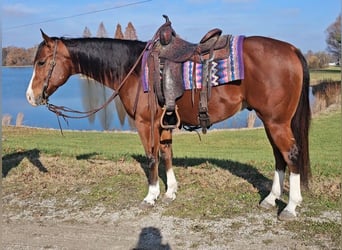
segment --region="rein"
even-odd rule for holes
[[[63,106],[59,106],[49,103],[46,97],[46,105],[48,110],[56,114],[61,132],[63,134],[60,122],[59,117],[62,117],[68,125],[66,118],[72,118],[79,119],[88,117],[96,113],[107,106],[110,102],[114,100],[117,95],[119,95],[119,91],[137,66],[141,59],[144,53],[150,45],[148,42],[145,47],[139,56],[135,63],[125,77],[120,83],[118,87],[109,98],[106,102],[99,107],[91,110],[85,111],[80,111],[76,110]],[[43,95],[47,96],[46,91],[49,81],[50,77],[51,79],[52,72],[56,63],[55,60],[57,48],[57,39],[55,42],[55,46],[54,50],[53,59],[50,65],[48,76],[43,88]],[[71,115],[72,113],[77,115]]]

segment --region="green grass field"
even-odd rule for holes
[[[3,196],[14,194],[19,199],[31,199],[38,203],[51,196],[62,204],[69,195],[82,201],[80,210],[88,209],[96,204],[102,203],[108,210],[114,211],[137,205],[143,198],[147,191],[146,162],[143,149],[136,133],[96,132],[77,132],[65,131],[63,137],[58,130],[49,130],[18,127],[3,127],[2,161],[3,165]],[[207,135],[201,135],[201,141],[195,133],[175,133],[173,141],[174,167],[179,186],[177,200],[163,208],[163,214],[186,218],[214,219],[219,218],[231,218],[256,212],[257,204],[271,188],[274,169],[274,161],[271,147],[262,128],[250,130],[231,130],[209,131]],[[299,239],[320,244],[320,238],[327,238],[337,246],[341,233],[341,222],[313,220],[311,218],[319,217],[324,213],[340,213],[341,175],[341,110],[335,112],[318,116],[313,119],[310,134],[310,148],[312,172],[313,176],[310,185],[310,191],[303,193],[304,200],[299,220],[281,225],[298,235]],[[287,181],[283,200],[277,205],[283,209],[288,198]],[[165,173],[161,166],[160,173],[162,193],[164,192]],[[4,210],[24,209],[5,203]],[[305,235],[298,233],[306,230],[310,228]]]
[[[127,160],[132,160],[132,155],[143,155],[144,152],[137,133],[94,132],[64,131],[64,136],[62,136],[59,130],[51,130],[20,127],[3,127],[3,136],[5,140],[2,146],[2,150],[3,156],[19,152],[37,149],[43,154],[62,157],[79,157],[83,155],[91,158],[115,161],[124,157]],[[180,158],[203,158],[224,159],[246,163],[250,161],[261,162],[269,162],[273,166],[273,156],[271,147],[267,139],[263,129],[221,130],[211,131],[206,135],[201,135],[201,141],[196,133],[176,133],[173,137],[173,146],[174,156]],[[323,115],[318,117],[313,120],[310,134],[310,147],[312,162],[321,164],[334,163],[338,160],[339,152],[341,144],[341,138],[335,134],[341,134],[341,118],[338,112],[330,115]]]
[[[341,81],[341,67],[333,66],[327,68],[314,70],[310,70],[310,81],[312,85],[318,84],[319,82],[327,80],[337,81]]]

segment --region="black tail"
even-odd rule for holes
[[[311,118],[311,113],[309,99],[309,92],[310,78],[309,71],[306,60],[300,51],[296,49],[296,53],[302,64],[303,70],[303,82],[301,94],[298,106],[294,116],[291,122],[291,127],[294,134],[297,145],[300,150],[298,161],[300,174],[301,178],[301,183],[304,188],[308,188],[308,180],[311,175],[309,153],[309,130]]]

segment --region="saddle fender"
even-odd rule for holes
[[[182,83],[182,65],[183,64],[174,62],[167,60],[165,60],[163,69],[163,73],[162,77],[163,81],[162,87],[164,95],[165,101],[165,107],[167,111],[174,111],[175,109],[175,103],[176,99],[182,96],[184,92],[184,89]]]

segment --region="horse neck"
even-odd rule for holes
[[[69,51],[75,70],[75,74],[82,74],[94,79],[108,87],[115,89],[120,81],[125,78],[126,75],[131,69],[138,59],[144,48],[146,43],[138,41],[98,38],[82,38],[80,39],[71,39],[65,43]],[[140,65],[134,69],[134,73],[139,74],[140,70]]]

